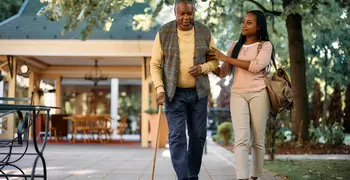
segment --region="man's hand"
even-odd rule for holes
[[[156,100],[158,105],[164,105],[166,101],[166,99],[165,92],[159,92],[157,95]]]
[[[216,60],[215,55],[215,51],[211,49],[212,50],[208,50],[210,51],[206,54],[206,62],[207,62],[211,61]]]
[[[202,70],[200,65],[196,65],[191,67],[190,68],[188,72],[189,74],[196,78],[201,74]]]

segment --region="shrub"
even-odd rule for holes
[[[321,129],[324,129],[323,124],[320,124],[319,127],[315,127],[313,120],[311,120],[308,131],[309,131],[309,136],[310,140],[312,143],[316,143],[320,142],[320,140],[323,135],[323,133]]]
[[[218,144],[224,144],[224,142],[223,138],[218,135],[219,134],[216,134],[212,135],[212,137],[213,141],[217,143]]]
[[[311,118],[313,121],[316,127],[318,127],[319,121],[321,117],[322,119],[323,109],[323,101],[321,101],[321,99],[323,95],[320,89],[320,87],[319,83],[315,81],[314,86],[314,92],[312,98],[312,107]]]
[[[331,97],[330,103],[328,107],[329,115],[328,120],[328,124],[333,124],[336,122],[341,123],[343,118],[342,106],[341,97],[341,89],[339,83],[336,83],[336,85],[334,89],[334,91]]]
[[[218,133],[219,137],[223,139],[224,140],[224,144],[227,145],[228,145],[230,140],[231,140],[233,132],[232,123],[230,122],[225,122],[221,124],[218,127]]]
[[[212,140],[215,142],[217,142],[219,137],[217,134],[213,134],[212,136]]]
[[[332,125],[328,126],[328,128],[326,128],[325,139],[326,143],[332,145],[342,145],[344,141],[345,136],[344,132],[345,128],[342,125],[337,122]]]
[[[342,145],[344,141],[345,135],[344,130],[345,132],[345,129],[341,123],[335,122],[334,124],[330,125],[322,125],[322,123],[319,127],[315,128],[313,124],[314,123],[310,123],[309,129],[309,133],[310,141],[313,143],[325,143],[331,145],[336,145],[334,146]]]

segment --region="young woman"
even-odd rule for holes
[[[266,70],[270,63],[273,56],[273,47],[269,40],[267,29],[266,19],[262,11],[253,10],[246,13],[241,28],[241,33],[239,41],[233,43],[227,52],[226,56],[214,48],[215,58],[224,62],[220,68],[215,71],[222,79],[232,71],[234,76],[232,84],[230,104],[232,122],[234,130],[235,140],[234,152],[236,159],[236,171],[237,179],[244,180],[248,180],[249,176],[248,158],[249,156],[248,152],[252,146],[251,176],[250,179],[255,180],[262,176],[262,170],[265,152],[265,133],[266,125],[270,109],[270,103],[264,80]]]

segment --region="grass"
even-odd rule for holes
[[[349,179],[350,175],[350,161],[342,160],[277,160],[273,161],[264,161],[264,168],[280,174],[285,177],[289,180],[345,180]]]

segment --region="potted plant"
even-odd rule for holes
[[[154,109],[150,108],[144,111],[149,115],[149,117],[150,132],[151,140],[151,147],[154,148],[156,144],[157,127],[158,115],[158,109]],[[165,146],[168,140],[168,126],[166,118],[164,111],[162,111],[161,116],[159,127],[159,138],[158,147],[161,148],[165,148]]]

